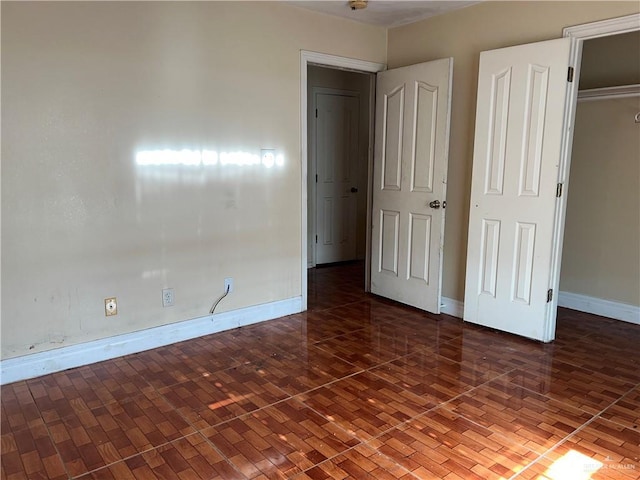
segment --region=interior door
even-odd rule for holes
[[[480,56],[476,118],[464,309],[464,320],[535,339],[549,341],[554,338],[556,310],[552,297],[557,275],[553,260],[555,240],[555,220],[560,208],[558,180],[563,147],[562,143],[569,75],[570,39],[566,38],[484,52]]]
[[[376,92],[376,114],[372,211],[371,269],[371,292],[434,313],[440,312],[444,217],[453,59],[448,58],[386,71],[378,74]]]
[[[316,105],[316,164],[317,168],[316,183],[316,227],[317,231],[316,246],[316,263],[320,264],[352,260],[356,259],[356,251],[358,175],[358,144],[359,100],[354,96],[320,93],[315,95]]]

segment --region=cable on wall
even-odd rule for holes
[[[224,299],[228,294],[230,290],[230,286],[228,284],[226,290],[223,295],[216,300],[213,304],[209,312],[211,314],[213,314],[215,310],[215,309],[222,299]]]

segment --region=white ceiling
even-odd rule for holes
[[[348,0],[309,0],[303,1],[285,0],[288,4],[331,15],[347,18],[355,21],[387,27],[394,27],[410,23],[474,4],[479,3],[479,0],[407,0],[369,0],[367,8],[354,11],[350,9]]]

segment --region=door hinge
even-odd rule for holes
[[[549,289],[547,292],[547,303],[551,302],[553,298],[553,289]]]
[[[558,182],[556,192],[556,197],[559,198],[562,196],[563,186],[563,184]]]
[[[318,176],[316,173],[315,178],[315,182],[318,183]]]
[[[315,112],[315,117],[318,118],[318,110],[316,107]]]
[[[315,235],[315,242],[317,245],[318,241],[318,235]]]
[[[568,66],[568,74],[567,81],[569,82],[573,82],[574,74],[574,68],[570,66],[569,68]]]

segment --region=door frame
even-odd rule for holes
[[[308,140],[308,93],[307,80],[308,66],[313,65],[322,67],[342,69],[362,73],[376,73],[387,69],[385,64],[321,53],[301,50],[300,59],[300,104],[301,146],[301,299],[301,311],[307,310],[308,302],[308,280],[307,276],[308,264],[308,216],[307,212],[308,204],[309,149]],[[371,194],[373,151],[373,130],[375,95],[375,76],[371,75],[370,82],[369,143],[367,158],[368,169],[367,206],[367,234],[365,264],[365,291],[369,289],[370,276]]]
[[[558,182],[566,187],[563,194],[559,199],[559,204],[555,213],[551,271],[553,276],[551,283],[554,293],[551,306],[551,321],[547,322],[546,338],[553,338],[556,326],[556,319],[558,303],[561,265],[567,202],[570,188],[568,184],[570,168],[575,120],[582,55],[583,44],[585,40],[640,30],[640,14],[632,14],[625,16],[567,27],[563,29],[563,38],[572,38],[571,45],[569,64],[574,66],[574,79],[570,84],[565,107],[565,123],[563,127],[562,150],[560,161]]]
[[[317,137],[316,133],[317,123],[317,118],[312,115],[310,135],[308,149],[309,161],[308,168],[309,166],[308,185],[307,183],[309,201],[312,205],[313,218],[308,219],[312,228],[312,235],[318,235],[317,212],[317,182],[314,182],[312,176],[317,169],[318,160],[315,153],[317,146]],[[323,87],[312,87],[311,92],[311,112],[317,108],[317,102],[316,95],[326,95],[345,96],[358,99],[358,121],[359,119],[362,106],[360,100],[360,92],[356,91]],[[317,262],[317,248],[316,243],[312,241],[311,252],[308,251],[308,268],[316,267]],[[360,157],[360,150],[358,147],[358,160]]]

